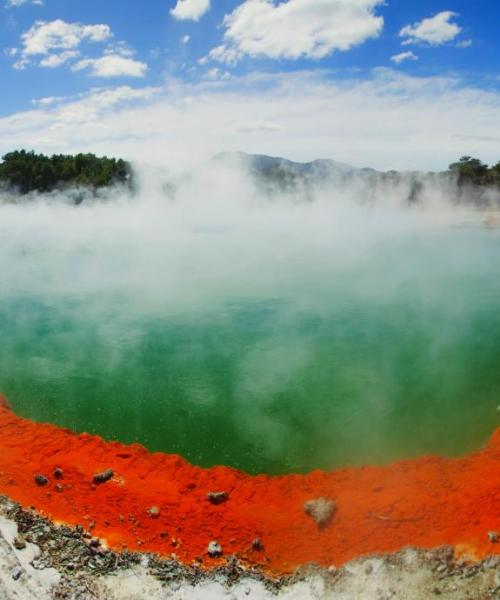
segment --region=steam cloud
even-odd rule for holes
[[[51,393],[63,384],[68,398],[65,422],[77,426],[89,419],[89,405],[76,400],[83,380],[105,430],[164,449],[185,450],[182,440],[190,435],[189,425],[170,421],[190,412],[202,423],[190,426],[212,436],[222,435],[211,417],[225,388],[224,421],[242,451],[258,453],[263,468],[282,470],[286,453],[290,468],[302,468],[301,457],[326,466],[346,460],[350,437],[361,440],[350,461],[360,460],[385,437],[388,456],[404,435],[390,435],[386,418],[404,392],[395,373],[402,350],[385,350],[385,356],[394,359],[394,364],[382,366],[375,355],[372,363],[332,357],[328,369],[338,369],[337,382],[345,397],[334,398],[325,364],[325,336],[342,340],[350,326],[370,350],[392,342],[369,320],[400,301],[408,307],[396,323],[414,333],[403,339],[408,354],[416,338],[422,339],[434,383],[442,372],[459,366],[438,363],[464,336],[473,335],[479,318],[492,308],[492,295],[484,294],[473,307],[470,292],[459,297],[454,287],[468,273],[479,287],[493,279],[494,253],[498,251],[498,231],[488,236],[481,227],[488,215],[449,203],[455,192],[432,179],[422,179],[424,203],[407,207],[411,178],[374,188],[361,177],[314,188],[304,201],[304,189],[267,194],[236,160],[214,160],[173,183],[161,171],[139,167],[139,188],[135,196],[116,189],[101,197],[74,207],[73,198],[62,192],[12,203],[12,195],[4,193],[0,210],[1,251],[0,320],[5,335],[0,352],[0,385],[26,413],[35,409],[23,405],[23,396],[35,393],[29,386],[44,381],[37,418],[58,418]],[[152,368],[151,377],[169,380],[179,393],[175,410],[170,405],[172,398],[149,398],[130,367],[153,339],[153,329],[168,321],[173,346],[158,346],[164,354],[163,372]],[[193,443],[192,459],[202,462],[231,462],[229,442],[214,438],[214,455],[207,455],[202,441]],[[138,392],[111,411],[105,404],[117,371],[129,377],[122,393]],[[145,432],[144,410],[158,415],[158,431]],[[332,440],[330,426],[338,420],[345,424]],[[458,374],[443,381],[455,394]],[[189,344],[177,342],[181,330],[191,336]],[[295,389],[296,404],[285,406],[290,390]],[[316,385],[315,390],[300,389],[301,381]],[[484,435],[484,428],[477,427],[470,436]],[[422,438],[431,444],[437,440],[424,433]],[[323,398],[319,406],[314,404],[314,393]],[[339,347],[354,352],[352,346],[342,342]],[[467,406],[454,406],[467,415]],[[369,306],[367,315],[358,307]]]

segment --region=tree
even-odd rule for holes
[[[458,175],[458,181],[459,185],[467,184],[478,185],[484,185],[490,182],[490,171],[487,165],[480,160],[469,156],[463,156],[458,162],[452,163],[449,167],[450,170]]]
[[[130,164],[124,160],[105,157],[98,158],[93,154],[64,155],[60,154],[49,157],[42,154],[36,154],[32,151],[21,150],[7,153],[0,164],[0,182],[18,189],[20,193],[25,194],[31,191],[47,192],[56,189],[63,189],[68,187],[81,186],[97,189],[119,183],[131,184],[132,172]]]

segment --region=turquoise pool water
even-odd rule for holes
[[[389,229],[371,237],[368,230],[338,243],[325,236],[293,236],[293,229],[248,235],[234,232],[190,229],[188,236],[170,234],[143,236],[141,226],[116,235],[108,221],[97,236],[92,228],[64,230],[45,223],[49,231],[16,218],[16,227],[5,228],[0,295],[0,387],[21,415],[126,442],[140,442],[152,450],[178,453],[199,465],[227,464],[252,472],[280,473],[374,462],[378,463],[433,452],[454,456],[482,446],[500,420],[500,231],[475,227],[439,226]]]

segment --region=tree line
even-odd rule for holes
[[[457,177],[457,181],[459,186],[467,185],[484,187],[485,186],[496,186],[500,187],[500,161],[495,165],[490,167],[479,159],[468,156],[463,156],[458,162],[452,163],[449,167],[449,171]]]
[[[32,151],[21,150],[11,152],[3,156],[0,166],[0,184],[17,189],[20,193],[25,194],[32,191],[45,192],[72,187],[84,187],[96,189],[120,183],[125,184],[131,184],[132,176],[131,164],[121,159],[98,157],[91,153],[71,155],[55,154],[51,156],[36,153]]]

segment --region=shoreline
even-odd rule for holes
[[[447,546],[427,551],[411,548],[389,555],[374,555],[353,560],[339,569],[307,565],[289,576],[272,578],[255,569],[247,569],[234,558],[215,570],[207,571],[148,554],[115,552],[106,549],[94,538],[78,529],[55,525],[32,511],[26,510],[4,497],[0,497],[0,595],[3,600],[126,600],[178,598],[184,600],[237,600],[245,598],[260,600],[275,598],[286,600],[348,600],[355,597],[359,600],[392,599],[418,600],[435,596],[451,600],[492,600],[500,590],[500,556],[490,557],[474,564],[455,557],[453,549]]]
[[[0,409],[0,493],[58,524],[65,524],[101,541],[108,549],[157,555],[205,571],[221,568],[234,556],[247,569],[257,569],[271,577],[289,576],[308,563],[337,568],[364,556],[396,553],[409,546],[425,550],[445,546],[453,547],[455,558],[477,561],[500,553],[497,536],[500,528],[500,429],[493,435],[486,449],[455,460],[429,455],[416,460],[397,462],[385,467],[368,466],[329,472],[315,471],[307,475],[253,476],[225,467],[198,468],[177,456],[152,453],[137,445],[129,446],[18,417],[4,405]]]

